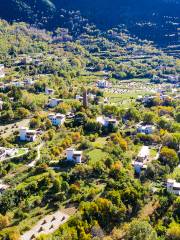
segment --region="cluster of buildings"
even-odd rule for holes
[[[145,97],[139,96],[137,100],[141,102],[146,105],[146,104],[153,103],[151,102],[157,98],[157,97],[160,98],[161,101],[167,101],[165,100],[171,101],[174,99],[170,96],[166,94],[163,94],[161,89],[160,91],[159,89],[159,94],[157,95],[143,96]]]
[[[156,82],[157,81],[164,81],[169,82],[175,84],[179,82],[180,80],[180,79],[179,75],[162,75],[162,77],[155,75],[154,75],[152,80]]]
[[[19,135],[20,141],[30,142],[34,142],[36,140],[37,136],[37,135],[41,132],[36,130],[31,130],[26,127],[21,127],[19,130]],[[53,126],[60,126],[65,122],[66,116],[62,114],[56,113],[58,114],[53,113],[48,115],[48,118],[51,122]]]
[[[0,83],[0,89],[2,90],[6,90],[8,88],[13,86],[19,88],[24,88],[29,87],[34,85],[35,81],[31,78],[26,78],[26,79],[22,81],[18,81],[16,80],[12,81],[9,83]]]

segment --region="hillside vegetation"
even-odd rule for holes
[[[180,179],[179,163],[180,129],[180,93],[179,82],[180,64],[179,60],[156,48],[151,42],[132,37],[126,29],[115,28],[105,31],[97,28],[92,24],[88,24],[84,18],[80,18],[79,22],[83,22],[83,33],[76,31],[75,37],[68,29],[58,28],[52,32],[36,28],[32,25],[22,22],[16,22],[11,24],[4,20],[0,20],[0,61],[1,65],[0,92],[0,147],[1,152],[0,165],[0,240],[58,240],[175,240],[179,240],[180,232],[180,197],[166,187],[167,179],[172,179],[178,183]],[[148,153],[143,162],[142,169],[138,168],[144,148]],[[68,151],[74,151],[73,158],[67,158]],[[74,23],[75,17],[71,26],[78,27]],[[144,132],[144,127],[151,130]]]
[[[153,40],[161,45],[166,44],[178,44],[178,29],[179,23],[180,1],[170,1],[158,0],[148,1],[140,0],[136,1],[132,0],[116,0],[112,1],[108,0],[103,1],[103,0],[94,1],[86,0],[78,0],[74,1],[70,0],[64,0],[60,1],[56,0],[24,0],[26,1],[18,0],[1,0],[0,17],[9,20],[14,20],[27,21],[31,23],[34,23],[38,26],[45,27],[51,30],[59,26],[66,26],[73,31],[75,30],[73,26],[78,24],[81,30],[82,18],[86,18],[91,23],[95,24],[102,29],[106,29],[114,27],[118,25],[125,24],[132,33],[144,39]]]

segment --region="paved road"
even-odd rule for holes
[[[31,240],[35,239],[38,235],[43,233],[44,234],[48,234],[53,232],[59,228],[59,226],[66,222],[69,218],[69,215],[66,214],[60,211],[58,211],[53,214],[47,216],[42,219],[29,231],[24,233],[21,237],[22,240]]]

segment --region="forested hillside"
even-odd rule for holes
[[[129,0],[128,1],[122,0],[116,0],[112,1],[108,0],[104,1],[100,0],[96,1],[84,0],[64,0],[60,1],[56,0],[41,0],[37,1],[33,0],[1,0],[0,17],[9,20],[18,20],[30,22],[42,27],[45,27],[52,30],[53,29],[60,26],[68,26],[72,31],[74,25],[81,25],[82,18],[87,18],[89,22],[95,24],[102,29],[108,29],[124,23],[132,33],[142,38],[146,38],[149,40],[153,40],[161,44],[178,44],[178,32],[179,20],[180,4],[179,0],[175,1],[155,0],[151,1],[137,0],[139,1]]]

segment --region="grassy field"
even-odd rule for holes
[[[107,138],[105,137],[101,137],[97,138],[95,142],[92,143],[92,146],[95,148],[101,148],[99,149],[103,148],[106,143]]]
[[[90,159],[89,164],[93,164],[92,165],[97,162],[103,160],[105,157],[106,159],[107,153],[104,152],[100,149],[95,149],[87,153],[87,157],[88,155]]]

